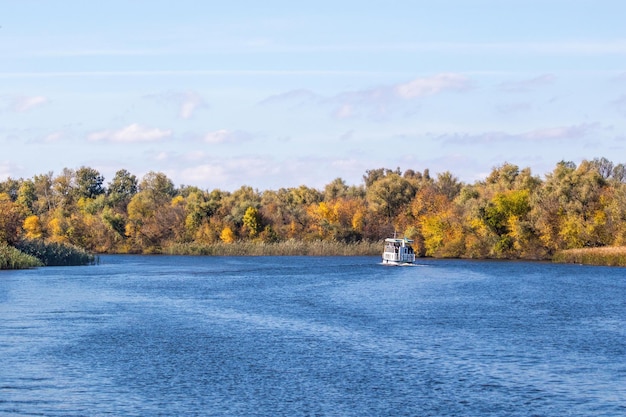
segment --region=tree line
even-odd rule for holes
[[[119,170],[108,184],[98,171],[89,167],[65,168],[58,176],[50,172],[27,179],[8,178],[0,184],[0,242],[17,247],[23,240],[70,244],[97,253],[162,253],[174,245],[235,244],[239,242],[328,241],[349,243],[380,240],[395,233],[415,240],[416,253],[423,256],[446,257],[547,259],[561,249],[626,245],[626,166],[601,158],[576,163],[563,161],[542,178],[532,174],[530,169],[507,163],[495,167],[485,180],[465,184],[448,171],[432,176],[428,169],[421,171],[382,168],[367,170],[360,185],[349,185],[339,177],[320,189],[303,186],[261,191],[245,186],[231,192],[218,189],[204,190],[194,186],[177,186],[162,172],[150,172],[140,179],[126,170]]]

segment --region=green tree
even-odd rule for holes
[[[53,172],[51,171],[45,174],[35,175],[33,178],[33,183],[35,187],[35,192],[37,196],[34,211],[36,214],[40,214],[51,211],[54,205],[53,192]]]
[[[21,183],[21,180],[14,179],[9,177],[4,181],[0,183],[0,193],[6,194],[12,201],[16,200],[18,195],[18,191]]]
[[[67,208],[71,206],[74,202],[75,179],[76,179],[74,170],[68,168],[64,168],[61,173],[54,178],[52,186],[53,194],[55,201],[55,206]]]
[[[368,188],[378,181],[381,180],[390,175],[393,174],[400,176],[402,174],[399,166],[396,170],[392,170],[387,168],[383,168],[367,170],[365,175],[363,175],[363,178],[366,188]]]
[[[88,167],[82,166],[75,173],[75,191],[77,198],[94,198],[104,193],[105,191],[103,187],[104,178],[97,170]]]
[[[36,190],[34,182],[31,180],[26,180],[21,183],[19,188],[17,197],[16,202],[22,206],[25,213],[30,214],[37,212],[35,205],[37,198]]]
[[[141,191],[146,191],[152,193],[157,198],[163,198],[164,200],[168,200],[176,195],[176,190],[172,181],[164,173],[151,171],[142,178],[138,188]]]
[[[375,182],[367,188],[367,201],[374,212],[384,216],[391,223],[396,215],[397,216],[402,208],[408,205],[415,195],[416,191],[411,182],[396,173],[391,173]]]
[[[337,178],[325,186],[324,191],[324,201],[331,201],[341,197],[345,197],[347,195],[349,188],[343,179]]]
[[[438,174],[435,182],[435,186],[439,193],[444,195],[451,201],[459,194],[463,184],[453,175],[448,171]]]
[[[138,182],[136,176],[124,169],[117,171],[114,177],[107,187],[107,195],[112,205],[122,210],[126,210],[127,205],[138,190]]]

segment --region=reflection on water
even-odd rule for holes
[[[2,272],[0,280],[0,415],[92,416],[97,415],[178,415],[289,416],[300,415],[523,416],[534,415],[613,416],[626,414],[626,281],[623,269],[508,262],[422,261],[419,268],[396,268],[380,266],[377,258],[329,258],[301,257],[235,258],[103,256],[99,266]]]

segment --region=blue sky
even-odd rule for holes
[[[578,162],[604,156],[616,163],[626,161],[626,1],[547,0],[317,1],[302,5],[292,1],[70,1],[0,0],[0,177],[27,178],[46,172],[88,166],[99,170],[109,182],[117,170],[126,169],[140,178],[149,171],[165,172],[175,183],[231,191],[245,184],[261,190],[306,185],[320,188],[339,176],[349,184],[361,184],[365,170],[380,167],[451,172],[466,183],[482,179],[496,166],[509,161],[542,176],[562,160]]]

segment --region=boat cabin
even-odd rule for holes
[[[385,243],[384,250],[382,255],[383,263],[390,264],[409,264],[415,262],[415,254],[411,245],[414,241],[406,238],[398,239],[400,238],[386,238]]]

